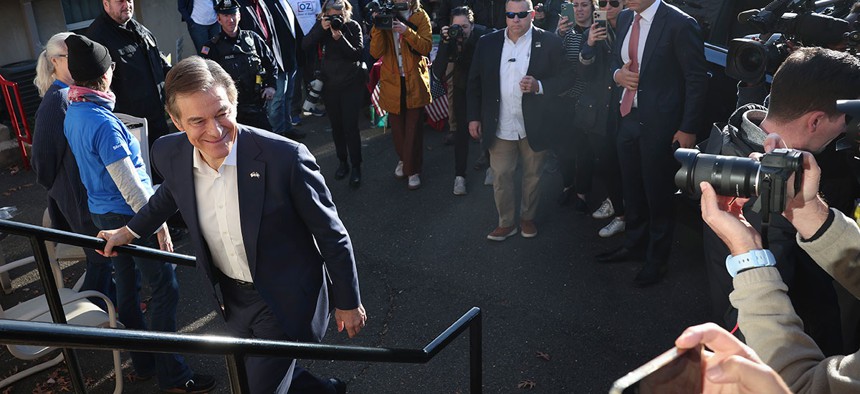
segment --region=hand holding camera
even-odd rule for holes
[[[564,15],[562,15],[559,20],[557,29],[559,36],[564,37],[572,28],[574,23],[573,20]]]
[[[448,42],[452,40],[461,40],[464,36],[464,32],[463,27],[457,24],[453,24],[450,26],[443,26],[440,32],[444,41]]]
[[[593,47],[596,45],[597,41],[602,41],[606,40],[607,36],[607,31],[606,27],[602,27],[596,23],[591,25],[588,36],[587,43],[588,46]]]

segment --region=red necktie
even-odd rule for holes
[[[638,50],[640,31],[640,23],[641,16],[637,14],[632,25],[630,37],[628,45],[628,55],[630,59],[629,67],[629,71],[638,73],[639,69],[638,58]],[[635,89],[626,89],[621,102],[620,111],[622,117],[627,116],[631,111],[636,91]]]
[[[267,23],[266,15],[263,11],[258,0],[255,4],[255,11],[260,22],[261,29],[263,34],[263,37],[267,44],[271,44],[270,34],[269,31],[269,27]]]

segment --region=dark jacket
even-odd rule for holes
[[[486,27],[478,24],[474,24],[472,32],[467,40],[462,43],[462,47],[458,50],[456,41],[444,42],[439,45],[437,54],[432,66],[432,72],[437,79],[444,82],[446,79],[445,73],[449,62],[455,63],[453,70],[454,86],[456,90],[461,90],[465,93],[468,81],[469,70],[471,66],[479,38],[492,31]]]
[[[575,80],[575,72],[570,71],[570,63],[565,60],[560,36],[534,27],[532,34],[531,53],[527,74],[541,82],[545,94],[524,94],[522,101],[523,117],[530,147],[535,151],[541,151],[553,147],[559,132],[564,132],[565,123],[555,118],[564,113],[558,107],[557,96],[571,87]],[[500,79],[501,54],[505,38],[505,30],[500,30],[483,36],[479,39],[469,77],[467,91],[467,121],[482,121],[483,148],[488,149],[496,140],[496,130],[498,126],[501,96]]]
[[[223,31],[206,43],[201,50],[201,56],[211,59],[221,65],[235,81],[239,96],[238,101],[240,105],[258,104],[262,101],[260,90],[270,87],[275,88],[278,72],[274,57],[270,50],[261,37],[254,32],[239,29],[237,36],[233,39]],[[257,76],[262,80],[257,84]]]
[[[578,126],[590,134],[605,135],[614,133],[620,97],[620,91],[613,79],[611,67],[612,48],[614,43],[615,35],[610,26],[607,40],[596,42],[594,47],[586,48],[590,32],[590,28],[583,33],[583,53],[581,51],[579,71],[580,78],[585,82],[585,88],[578,101],[576,118]]]
[[[319,62],[322,80],[324,84],[324,89],[329,90],[354,84],[361,84],[366,83],[367,71],[362,61],[363,49],[363,39],[361,27],[355,20],[346,21],[341,30],[343,37],[337,41],[333,39],[330,31],[323,29],[320,20],[315,24],[309,33],[302,41],[302,49],[307,52],[320,54],[321,58]]]
[[[492,22],[490,11],[487,4],[486,4],[481,0],[443,0],[438,3],[438,7],[436,11],[436,22],[438,27],[449,26],[451,23],[451,10],[458,7],[467,6],[471,8],[474,14],[474,21],[476,25],[489,26]]]
[[[111,87],[116,96],[114,112],[147,118],[150,144],[159,137],[166,134],[168,130],[164,113],[164,78],[170,67],[162,57],[154,37],[148,29],[133,19],[129,20],[124,27],[118,25],[104,12],[93,21],[86,33],[87,37],[107,47],[116,66]]]

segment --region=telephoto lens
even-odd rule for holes
[[[683,192],[691,194],[701,194],[699,184],[703,181],[710,183],[719,196],[751,197],[759,195],[758,187],[761,164],[756,160],[749,158],[703,154],[694,149],[681,149],[675,151],[674,157],[682,164],[675,176],[675,183]]]

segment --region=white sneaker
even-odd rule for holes
[[[455,178],[453,190],[453,194],[458,196],[462,196],[467,195],[466,184],[466,179],[462,176],[456,176]]]
[[[487,168],[485,177],[484,181],[484,185],[493,185],[494,177],[494,173],[492,169],[493,168]]]
[[[421,185],[421,181],[418,173],[413,175],[408,176],[408,187],[411,191],[412,190],[418,189]]]
[[[603,201],[601,205],[597,210],[593,212],[592,217],[595,219],[604,219],[613,216],[615,212],[611,200],[607,198],[607,199]]]
[[[403,178],[404,177],[403,166],[403,162],[401,161],[399,161],[395,169],[394,173],[395,177],[399,178]]]
[[[599,236],[606,238],[610,237],[619,233],[625,231],[626,223],[623,219],[619,217],[615,217],[609,224],[602,228],[599,232]]]

